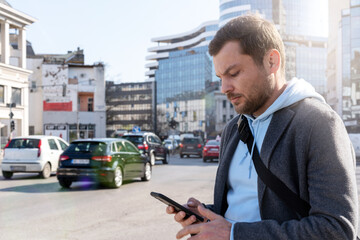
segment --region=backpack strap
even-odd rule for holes
[[[276,176],[267,168],[261,159],[258,149],[255,142],[254,151],[252,157],[255,168],[257,173],[259,177],[264,183],[267,186],[281,199],[290,207],[303,217],[305,217],[309,215],[310,206],[309,203],[302,199],[295,193],[291,190]],[[254,141],[254,138],[249,127],[247,118],[242,115],[240,123],[238,129],[240,136],[240,140],[247,144],[248,151],[251,153]]]

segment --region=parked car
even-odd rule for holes
[[[168,164],[167,154],[168,152],[166,148],[160,139],[156,134],[149,132],[141,132],[137,133],[126,133],[121,137],[128,140],[132,142],[141,152],[150,157],[150,159],[151,165],[155,165],[155,161],[157,160],[161,160],[164,164]]]
[[[179,153],[181,158],[182,158],[186,155],[188,157],[190,157],[190,155],[197,155],[200,157],[202,157],[202,153],[203,143],[202,139],[199,137],[185,137],[181,140]]]
[[[219,159],[219,153],[220,141],[214,140],[210,140],[209,139],[203,148],[203,154],[202,152],[203,160],[205,162],[208,160]]]
[[[52,172],[56,171],[58,165],[59,157],[63,151],[70,145],[64,140],[58,137],[54,136],[32,135],[34,136],[22,137],[16,137],[7,143],[4,149],[4,154],[1,166],[3,175],[5,179],[10,179],[14,173],[23,172],[39,173],[40,177],[46,178],[50,177]]]
[[[81,139],[73,141],[67,149],[60,156],[59,166],[57,170],[57,178],[61,186],[65,188],[69,188],[73,182],[80,181],[93,181],[98,182],[102,185],[110,186],[116,188],[120,187],[125,179],[141,178],[142,181],[150,181],[152,173],[152,168],[148,157],[140,153],[136,146],[129,141],[121,138],[109,138],[95,139]]]

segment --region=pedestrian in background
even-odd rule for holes
[[[193,216],[184,220],[185,212],[176,213],[172,207],[167,207],[167,213],[175,214],[174,219],[184,227],[177,234],[178,239],[190,234],[194,235],[188,239],[242,239],[246,240],[257,239],[289,239],[293,240],[300,239],[355,239],[358,226],[358,199],[355,174],[355,154],[342,120],[325,102],[322,96],[318,94],[310,84],[300,79],[285,80],[285,54],[283,42],[275,26],[267,21],[255,15],[237,17],[219,30],[209,45],[209,52],[213,59],[216,74],[221,80],[222,91],[233,105],[239,115],[228,122],[221,136],[220,157],[214,192],[214,203],[204,206],[200,201],[194,198],[189,199],[186,206],[209,220],[198,224]],[[305,207],[303,208],[286,200],[270,186],[268,180],[262,180],[254,159],[259,159],[270,172],[284,184]],[[254,142],[246,141],[251,134]],[[256,158],[256,152],[261,153]],[[250,135],[245,130],[250,131]]]

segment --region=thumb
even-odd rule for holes
[[[206,218],[205,220],[207,219],[211,221],[212,221],[220,217],[221,217],[221,216],[208,209],[207,209],[201,204],[199,205],[198,206],[198,210],[200,214]]]

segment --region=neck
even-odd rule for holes
[[[255,112],[252,114],[255,118],[259,116],[267,110],[275,101],[283,92],[286,88],[287,84],[284,78],[277,76],[275,76],[274,79],[274,87],[272,95],[269,98],[264,105]]]

